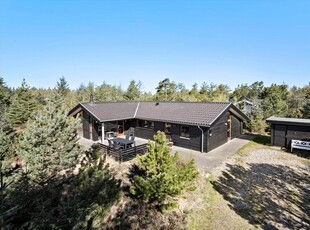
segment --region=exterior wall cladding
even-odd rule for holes
[[[229,112],[224,113],[210,128],[202,127],[204,134],[204,142],[203,151],[208,152],[220,146],[228,141],[227,130],[228,132],[227,122],[229,118]],[[196,126],[189,126],[190,138],[185,138],[180,136],[181,124],[172,124],[171,133],[171,137],[175,146],[182,147],[198,151],[201,151],[201,130]],[[150,129],[135,127],[135,136],[146,139],[153,139],[153,135],[158,131],[164,131],[165,122],[154,122],[154,129]],[[232,134],[231,132],[232,138],[238,137],[242,132],[242,123],[239,119],[232,115]]]
[[[89,115],[85,112],[83,112],[83,137],[89,139],[90,139],[89,126]]]
[[[229,118],[229,112],[227,112],[221,116],[210,128],[209,131],[207,147],[207,151],[210,151],[214,149],[227,142],[228,141],[227,132],[228,131],[227,122]]]
[[[229,118],[229,112],[225,112],[210,128],[205,127],[201,127],[204,133],[203,148],[203,152],[208,152],[220,146],[228,141],[227,132],[228,131],[227,122]],[[196,126],[189,126],[190,138],[185,138],[180,136],[181,124],[172,124],[171,129],[171,137],[175,146],[182,147],[198,151],[201,151],[201,138],[202,131]],[[155,135],[157,131],[165,131],[165,122],[154,122],[154,128],[152,129],[147,128],[137,127],[137,120],[131,120],[130,123],[131,128],[134,128],[134,134],[136,137],[153,140],[153,135]],[[94,141],[98,140],[99,132],[98,134],[99,123],[95,122],[90,116],[90,115],[85,112],[83,114],[83,137],[88,139],[92,138]],[[231,128],[232,129],[231,134],[232,138],[238,137],[242,131],[242,123],[239,119],[232,115]],[[90,133],[90,122],[92,127],[92,136]]]
[[[231,135],[232,139],[237,137],[241,135],[243,128],[243,124],[238,118],[233,115],[231,117],[232,121],[230,122],[232,122],[231,127],[232,130],[230,131],[232,132]]]
[[[100,123],[94,121],[93,119],[88,113],[84,112],[83,113],[83,137],[88,139],[92,139],[93,141],[97,141],[99,137],[99,131],[98,133]],[[92,126],[92,136],[90,133],[90,126]]]
[[[293,139],[301,140],[302,139],[310,139],[310,126],[287,125],[285,124],[272,124],[271,127],[271,138],[272,136],[271,143],[272,145],[282,147],[286,147],[286,148],[290,147],[291,141]]]

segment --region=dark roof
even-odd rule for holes
[[[224,111],[229,107],[230,103],[205,103],[177,102],[141,102],[137,111],[136,118],[161,121],[173,123],[189,124],[194,125],[210,126],[215,119]]]
[[[271,123],[278,124],[282,124],[297,125],[301,125],[310,126],[310,119],[306,119],[292,118],[277,117],[273,117],[273,116],[266,119],[266,122]]]
[[[81,103],[81,106],[85,108],[87,110],[95,117],[101,122],[106,121],[112,120],[116,120],[129,119],[134,118],[137,106],[138,106],[139,102],[105,102],[103,103]]]
[[[82,107],[95,117],[98,121],[102,122],[107,121],[129,119],[134,118],[155,121],[193,125],[210,126],[222,114],[229,109],[233,113],[241,119],[245,120],[249,119],[242,112],[231,103],[219,102],[207,102],[203,103],[189,102],[107,102],[103,103],[82,103],[78,105],[69,112],[69,114],[74,115]]]

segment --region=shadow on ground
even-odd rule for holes
[[[280,229],[284,228],[293,229],[310,229],[310,186],[309,169],[305,168],[301,168],[295,170],[289,167],[266,164],[249,164],[247,168],[237,165],[233,165],[227,164],[228,168],[217,181],[212,182],[214,188],[228,201],[231,208],[239,215],[254,225],[259,225],[264,229]]]
[[[107,221],[107,223],[103,229],[145,229],[160,230],[164,229],[175,230],[186,230],[186,220],[184,214],[176,211],[172,211],[164,214],[160,212],[154,207],[146,203],[140,202],[131,198],[124,206],[119,206],[115,216]]]
[[[304,150],[294,149],[293,152],[289,152],[291,151],[289,149],[285,150],[291,154],[295,155],[299,157],[305,158],[306,159],[310,159],[310,151],[308,150]]]
[[[266,135],[256,134],[254,139],[253,140],[255,143],[260,144],[267,146],[271,146],[271,137],[270,135]]]

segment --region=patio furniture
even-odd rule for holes
[[[124,145],[123,147],[119,142],[114,142],[114,144],[113,148],[116,149],[124,149]]]
[[[125,137],[126,140],[129,140],[130,139],[130,135],[128,134],[126,134]]]
[[[107,139],[116,137],[116,132],[112,131],[108,131],[107,133],[106,131],[106,137]]]
[[[135,140],[135,137],[134,136],[130,136],[130,140],[133,141]]]
[[[114,147],[113,143],[111,139],[108,139],[108,141],[109,147],[113,148]]]
[[[123,138],[115,138],[110,140],[113,140],[111,141],[118,143],[125,148],[131,147],[131,146],[134,142],[135,141],[125,139]]]

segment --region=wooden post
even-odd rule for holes
[[[230,132],[229,137],[230,135],[230,141],[232,138],[232,116],[230,113]]]
[[[119,151],[119,162],[121,165],[122,160],[121,153],[121,149],[117,150]]]

